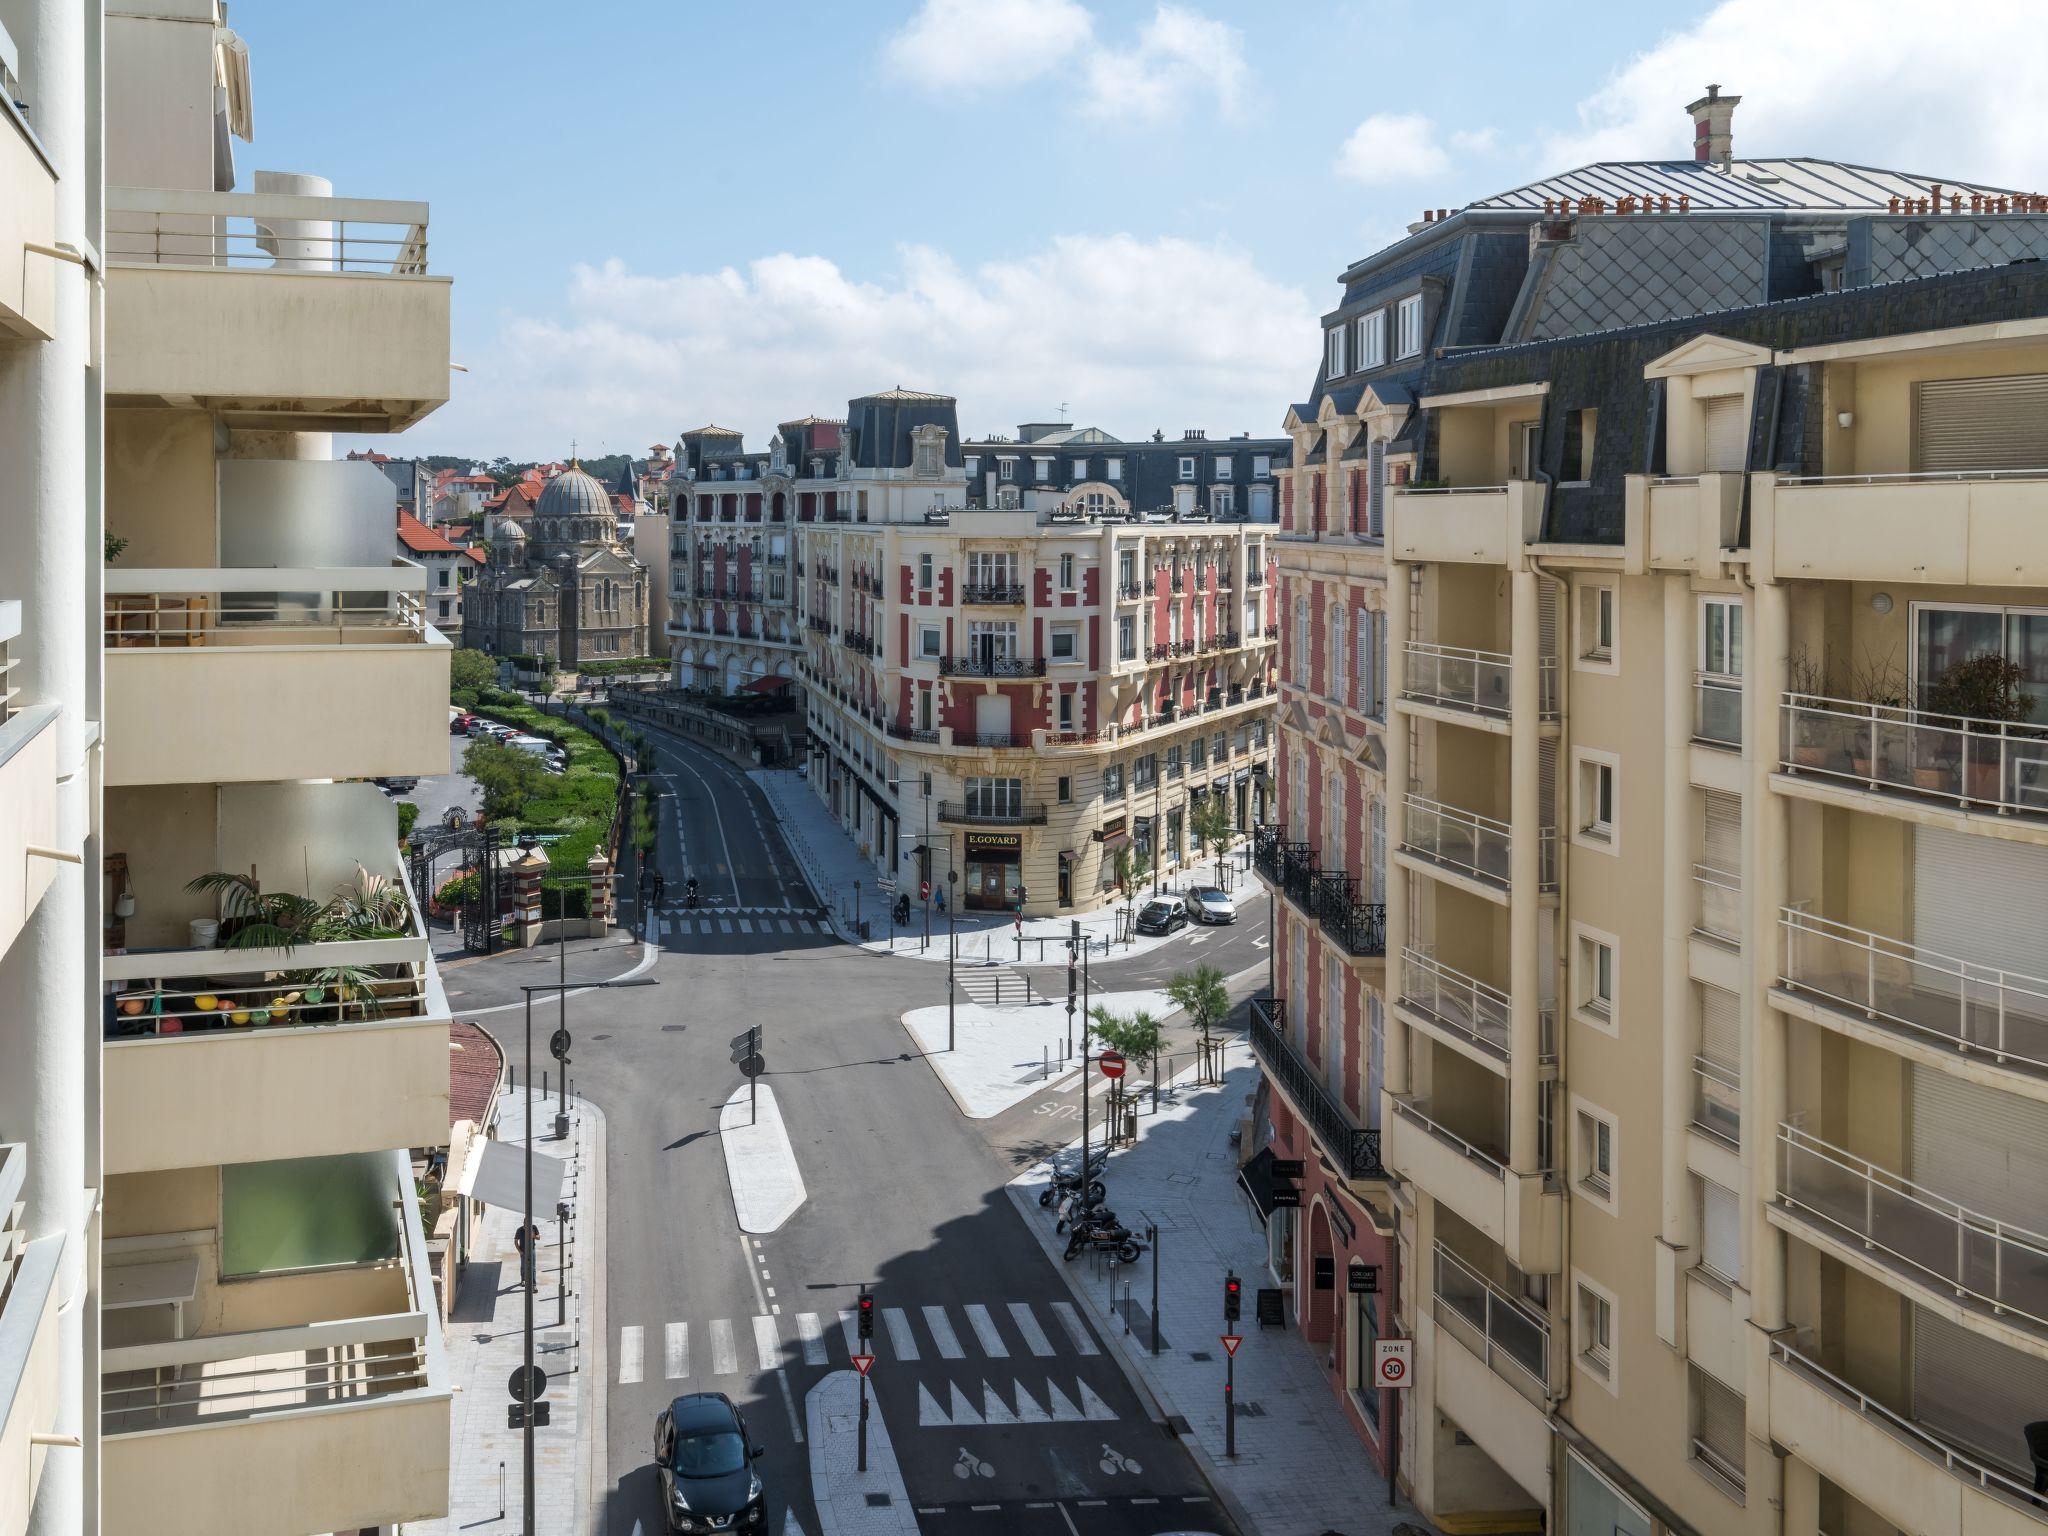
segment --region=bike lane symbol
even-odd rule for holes
[[[991,1464],[978,1458],[967,1448],[961,1447],[959,1454],[959,1459],[952,1468],[957,1478],[966,1479],[977,1476],[991,1479],[996,1471]]]
[[[1102,1447],[1101,1470],[1110,1476],[1125,1472],[1135,1475],[1143,1472],[1140,1464],[1118,1452],[1105,1443]]]

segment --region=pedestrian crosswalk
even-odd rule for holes
[[[1007,1395],[985,1379],[979,1382],[979,1394],[950,1380],[942,1385],[943,1398],[924,1383],[918,1383],[919,1427],[969,1427],[1116,1421],[1120,1416],[1084,1381],[1077,1380],[1071,1393],[1048,1378],[1035,1394],[1023,1381],[1012,1379]]]
[[[961,990],[970,1001],[979,1006],[1020,1005],[1034,999],[1036,995],[1023,975],[1004,966],[962,968],[956,973]]]
[[[661,1381],[699,1381],[773,1371],[794,1363],[794,1353],[809,1367],[843,1366],[855,1355],[871,1353],[884,1361],[907,1364],[929,1361],[933,1370],[947,1370],[951,1362],[1098,1356],[1102,1349],[1075,1307],[1064,1301],[1042,1307],[1050,1319],[1041,1322],[1040,1305],[1019,1301],[995,1307],[985,1304],[879,1307],[880,1325],[873,1340],[859,1340],[856,1314],[850,1307],[833,1313],[759,1314],[750,1318],[674,1321],[659,1325]],[[629,1385],[649,1379],[648,1328],[638,1324],[620,1326],[616,1356],[618,1385]],[[743,1343],[750,1334],[753,1347],[743,1360]]]
[[[771,916],[764,915],[746,916],[731,913],[713,914],[698,912],[671,913],[663,912],[657,914],[660,935],[829,935],[832,931],[829,924],[812,915],[801,915],[789,912]]]

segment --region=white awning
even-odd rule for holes
[[[457,1181],[458,1193],[489,1205],[519,1210],[525,1202],[525,1150],[505,1142],[486,1140],[473,1143]],[[556,1158],[536,1151],[533,1155],[533,1212],[551,1215],[561,1196],[566,1164]]]

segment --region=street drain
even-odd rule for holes
[[[1190,1351],[1190,1359],[1197,1362],[1209,1362],[1213,1360],[1213,1354],[1205,1351]]]
[[[678,1033],[686,1031],[687,1026],[682,1024],[665,1024],[660,1026],[661,1032],[674,1032]]]
[[[867,1507],[890,1507],[892,1500],[892,1496],[886,1492],[870,1492],[865,1495]]]

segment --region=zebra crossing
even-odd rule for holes
[[[957,974],[958,984],[968,999],[978,1006],[1024,1004],[1032,995],[1028,982],[1020,973],[1003,966],[960,969]]]
[[[656,909],[659,932],[664,935],[830,935],[831,926],[812,911],[790,908],[744,908],[713,910],[665,907]]]
[[[999,1362],[1100,1357],[1101,1347],[1076,1308],[1066,1301],[1049,1303],[1043,1323],[1034,1304],[1018,1301],[995,1307],[979,1303],[960,1306],[880,1307],[877,1334],[863,1346],[854,1309],[839,1309],[836,1313],[758,1314],[749,1319],[677,1320],[659,1325],[659,1379],[667,1382],[701,1381],[775,1371],[786,1363],[785,1347],[793,1341],[806,1366],[825,1368],[849,1363],[853,1356],[871,1352],[883,1361],[908,1364],[929,1361],[937,1369],[972,1360]],[[650,1378],[648,1327],[632,1323],[619,1328],[617,1383],[630,1386]],[[1065,1422],[1054,1410],[1057,1397],[1045,1409],[1054,1416],[1043,1420],[1024,1414],[1010,1421],[987,1418],[986,1422]],[[1073,1399],[1081,1419],[1093,1417],[1087,1394]]]

